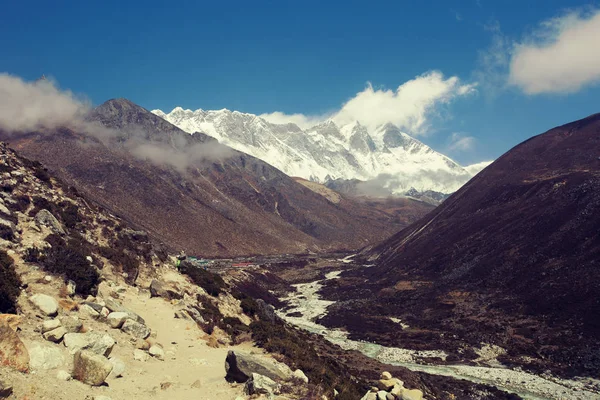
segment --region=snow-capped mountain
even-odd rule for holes
[[[357,121],[341,126],[330,119],[303,131],[297,124],[274,124],[256,115],[227,110],[187,110],[177,107],[167,114],[159,110],[151,111],[189,133],[202,132],[235,149],[256,157],[274,166],[290,176],[300,177],[322,183],[331,179],[356,179],[373,182],[395,193],[403,193],[412,188],[422,191],[431,190],[446,193],[454,192],[477,172],[477,168],[467,169],[403,132],[392,124],[386,124],[378,127],[371,132]]]

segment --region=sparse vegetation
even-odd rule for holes
[[[99,275],[96,269],[86,258],[85,247],[81,245],[80,241],[72,239],[66,241],[54,234],[48,236],[45,240],[53,246],[46,251],[40,263],[44,269],[50,272],[61,275],[66,279],[74,281],[76,285],[76,292],[82,295],[96,294],[97,286],[99,282]]]
[[[189,276],[192,281],[197,285],[201,287],[210,295],[216,298],[227,286],[222,277],[217,274],[209,272],[201,268],[199,268],[185,261],[180,264],[180,271]]]
[[[13,260],[4,250],[0,250],[0,313],[16,313],[16,301],[20,292],[21,282],[14,268],[14,264]]]

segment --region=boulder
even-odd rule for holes
[[[385,371],[381,373],[380,379],[385,380],[389,380],[393,378],[393,377],[390,372],[386,371]]]
[[[381,390],[390,391],[393,387],[398,386],[403,386],[403,382],[401,380],[394,378],[390,378],[392,379],[380,379],[377,383],[377,387]]]
[[[255,356],[245,353],[230,350],[227,355],[225,363],[226,375],[226,380],[243,383],[247,381],[254,373],[274,379],[288,380],[292,378],[293,374],[287,365],[268,359]]]
[[[423,393],[422,391],[417,389],[413,389],[409,390],[410,389],[404,389],[401,394],[401,399],[404,400],[423,400]]]
[[[381,390],[377,392],[377,400],[387,400],[387,398],[388,392],[384,391],[385,390]]]
[[[45,370],[53,369],[61,366],[66,362],[60,349],[53,345],[42,344],[40,343],[36,343],[29,349],[30,361],[30,365],[32,369]]]
[[[53,330],[56,329],[61,326],[61,321],[57,319],[49,319],[51,320],[47,320],[43,321],[42,326],[42,333],[45,333]]]
[[[8,325],[13,331],[17,331],[18,325],[20,324],[22,320],[22,316],[14,314],[0,314],[0,325]]]
[[[51,230],[56,233],[61,235],[65,235],[65,231],[60,223],[54,216],[51,212],[45,209],[41,209],[35,216],[35,220],[37,224],[47,226]]]
[[[28,350],[20,339],[16,332],[11,329],[8,324],[0,325],[0,366],[7,366],[22,372],[27,372],[29,368],[30,356]]]
[[[77,318],[68,316],[69,317],[61,317],[60,319],[61,325],[65,328],[68,333],[79,333],[83,327],[83,323]]]
[[[105,300],[105,306],[112,312],[124,312],[128,314],[130,319],[142,324],[146,324],[143,318],[137,314],[129,310],[113,299],[108,296]]]
[[[68,349],[70,354],[74,354],[81,350],[88,350],[100,355],[107,356],[110,354],[116,342],[110,335],[97,332],[88,332],[86,333],[68,333],[64,335],[63,342]]]
[[[148,360],[149,358],[149,357],[148,353],[144,352],[145,351],[139,349],[135,349],[133,354],[134,358],[134,360],[144,362]]]
[[[178,291],[170,285],[166,283],[153,279],[149,287],[150,291],[151,297],[160,297],[164,298],[168,300],[179,299],[183,299],[183,294]]]
[[[270,378],[256,373],[252,373],[250,379],[246,382],[245,389],[245,393],[249,395],[260,394],[264,394],[269,395],[280,393],[281,385],[276,382]]]
[[[135,321],[131,319],[127,319],[123,324],[121,328],[122,331],[128,333],[137,338],[141,339],[145,339],[149,336],[151,332],[149,328],[143,324]]]
[[[63,327],[59,327],[55,329],[54,329],[43,334],[43,336],[46,340],[57,343],[58,342],[62,339],[67,332],[65,328]]]
[[[81,304],[88,306],[93,309],[96,313],[100,314],[102,311],[103,306],[99,304],[98,303],[85,301]]]
[[[124,372],[125,372],[126,366],[125,364],[120,358],[116,357],[110,357],[109,360],[113,366],[112,372],[111,372],[110,376],[115,378],[122,377]]]
[[[156,345],[152,345],[149,349],[148,351],[151,356],[160,360],[164,360],[164,351],[160,346]]]
[[[309,381],[308,377],[305,374],[302,370],[298,369],[296,369],[293,373],[293,377],[302,381],[305,383],[308,383]]]
[[[400,397],[402,392],[404,389],[405,388],[401,385],[395,385],[390,391],[390,393],[394,395],[399,398]]]
[[[129,320],[129,314],[125,312],[111,312],[107,317],[107,323],[113,328],[119,329],[128,318]]]
[[[395,400],[396,398],[396,396],[391,393],[387,393],[386,396],[386,400]]]
[[[113,368],[113,366],[109,360],[105,357],[88,350],[81,350],[76,353],[74,358],[73,375],[74,378],[80,381],[93,386],[98,386],[103,384]]]
[[[258,309],[257,313],[260,318],[267,321],[274,323],[278,318],[275,313],[275,308],[261,299],[257,299],[256,302]]]
[[[66,287],[66,293],[68,296],[72,296],[75,295],[76,291],[76,284],[74,281],[70,280],[66,283],[65,289]]]
[[[53,297],[43,294],[35,294],[29,298],[33,305],[35,306],[46,315],[51,316],[55,316],[58,311],[58,303]]]

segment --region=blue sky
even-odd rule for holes
[[[63,89],[68,89],[97,105],[110,98],[125,97],[147,108],[169,111],[174,107],[213,109],[226,108],[258,114],[278,112],[318,118],[337,114],[346,102],[369,117],[384,109],[398,113],[403,129],[464,164],[495,158],[526,138],[556,126],[600,111],[599,59],[584,53],[600,53],[600,35],[595,35],[598,2],[505,0],[423,1],[278,1],[180,2],[133,1],[107,2],[13,2],[3,5],[3,17],[0,26],[0,70],[32,81],[44,73],[53,77]],[[409,81],[419,83],[433,71],[443,74],[435,83],[444,93],[429,93],[430,86],[417,87],[416,109],[411,111],[413,95],[400,102],[397,89]],[[566,82],[563,87],[555,81],[557,77]]]

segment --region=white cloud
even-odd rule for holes
[[[473,150],[475,148],[476,140],[473,136],[466,136],[461,133],[453,133],[449,139],[448,151],[453,152],[464,152]]]
[[[386,89],[376,89],[370,84],[341,106],[340,110],[327,115],[317,116],[309,116],[301,114],[286,114],[277,112],[260,116],[273,123],[295,123],[302,128],[310,127],[326,119],[330,118],[340,126],[357,120],[369,128],[374,128],[382,124],[391,122],[414,135],[425,134],[430,126],[430,120],[432,116],[437,115],[440,106],[447,104],[456,98],[474,93],[476,84],[462,84],[457,76],[446,78],[438,71],[431,71],[406,82],[394,90]]]
[[[69,91],[61,91],[51,82],[45,79],[32,82],[27,82],[18,77],[4,73],[0,73],[0,128],[9,131],[27,131],[45,128],[49,129],[60,126],[68,125],[77,120],[88,110],[88,105],[79,100]]]
[[[511,40],[503,34],[499,22],[495,20],[493,20],[483,26],[484,30],[492,34],[490,45],[485,49],[478,52],[477,67],[474,73],[474,80],[477,81],[482,90],[483,95],[489,98],[497,96],[501,90],[505,89],[507,83],[511,49],[513,45]]]
[[[269,122],[276,124],[282,124],[293,123],[299,126],[300,128],[305,129],[309,128],[317,124],[327,118],[326,116],[306,116],[302,114],[286,114],[278,111],[271,113],[258,115]]]
[[[527,94],[554,93],[566,93],[578,91],[584,86],[600,82],[600,10],[584,13],[580,11],[570,12],[560,17],[543,22],[535,33],[521,43],[515,44],[510,64],[509,83],[519,87]]]
[[[459,78],[455,76],[445,79],[442,73],[438,71],[432,71],[417,77],[400,85],[396,90],[374,89],[370,84],[361,92],[344,104],[340,110],[333,116],[333,120],[340,125],[357,120],[362,124],[370,128],[390,122],[413,134],[424,134],[430,126],[429,121],[430,117],[436,114],[437,107],[449,103],[457,97],[467,95],[475,91],[475,84],[461,84]]]

